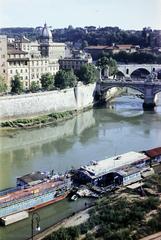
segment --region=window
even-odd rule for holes
[[[23,73],[23,69],[21,69],[20,72]]]
[[[11,75],[12,74],[12,70],[10,70]]]
[[[28,76],[26,76],[25,78],[27,81],[28,77]]]

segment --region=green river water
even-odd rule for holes
[[[56,126],[50,126],[38,129],[10,131],[5,132],[1,130],[0,141],[0,189],[15,186],[16,181],[16,177],[38,170],[48,171],[53,169],[59,173],[64,172],[72,167],[78,167],[86,164],[93,160],[100,160],[118,154],[124,153],[133,150],[138,151],[155,147],[161,146],[161,95],[158,95],[157,106],[153,112],[144,112],[142,109],[142,100],[133,96],[124,96],[115,98],[108,106],[92,109]],[[41,220],[40,224],[42,230],[47,227],[75,211],[81,209],[86,200],[81,200],[74,202],[69,202],[67,199],[39,210]],[[14,224],[7,227],[0,227],[0,240],[23,240],[31,237],[31,218]]]

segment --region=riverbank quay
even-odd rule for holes
[[[37,117],[25,119],[19,119],[11,121],[11,120],[3,122],[0,123],[0,126],[2,130],[8,130],[23,129],[38,128],[47,126],[51,124],[55,124],[55,125],[59,123],[70,119],[79,114],[79,112],[74,110],[72,111],[63,112],[57,113],[52,113],[50,114]],[[85,112],[88,109],[84,109]]]
[[[61,228],[67,228],[75,226],[77,226],[86,222],[89,218],[89,214],[88,212],[94,208],[93,204],[92,204],[88,206],[87,206],[83,209],[77,212],[72,213],[70,216],[53,225],[46,229],[42,232],[37,234],[34,236],[34,240],[42,240],[46,237],[53,233],[54,232],[58,231]],[[27,239],[25,240],[31,240],[31,238]]]
[[[161,193],[160,189],[161,185],[161,174],[156,174],[144,180],[144,188],[146,195],[141,195],[139,191],[124,188],[117,191],[114,194],[105,196],[97,201],[95,205],[89,212],[89,216],[88,220],[84,223],[78,226],[68,228],[64,228],[60,227],[57,231],[55,231],[49,236],[44,238],[45,240],[66,239],[71,238],[72,234],[76,236],[71,239],[87,239],[87,235],[88,233],[92,235],[94,239],[127,239],[133,240],[142,238],[158,231],[161,230]],[[153,190],[153,193],[150,191]]]
[[[96,84],[87,84],[89,85],[78,84],[78,87],[68,89],[36,93],[19,95],[13,96],[8,96],[0,97],[0,125],[2,129],[6,128],[10,129],[40,127],[61,121],[69,119],[79,113],[87,110],[98,104],[99,100],[95,99]],[[114,88],[107,92],[106,99],[109,100],[119,94],[120,94],[120,89]]]
[[[99,161],[92,161],[91,164],[83,166],[76,170],[72,169],[64,175],[56,173],[53,170],[49,172],[43,171],[38,171],[27,174],[17,178],[16,185],[14,188],[9,189],[5,189],[0,192],[0,217],[2,218],[23,211],[33,211],[50,204],[63,199],[70,193],[71,200],[77,200],[78,197],[90,197],[97,198],[101,197],[108,192],[114,191],[119,188],[132,184],[137,184],[132,188],[135,189],[143,186],[137,183],[147,176],[154,174],[154,170],[152,168],[153,164],[161,164],[161,147],[156,148],[145,151],[145,153],[141,152],[135,152],[133,151]]]

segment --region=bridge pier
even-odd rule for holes
[[[155,103],[148,103],[144,102],[143,105],[143,109],[146,110],[153,110],[156,105]]]
[[[153,92],[153,87],[151,86],[146,88],[145,87],[144,98],[143,109],[146,110],[153,110],[156,105],[155,102],[155,94]]]

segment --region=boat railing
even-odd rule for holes
[[[56,187],[52,187],[44,190],[40,192],[32,193],[29,195],[15,199],[12,199],[9,201],[4,202],[0,204],[0,208],[6,207],[11,205],[14,204],[22,202],[33,198],[34,195],[35,197],[40,196],[45,194],[49,194],[53,192],[54,191],[56,192],[57,190],[62,191],[68,190],[67,189],[68,186],[65,185],[65,183],[63,184],[60,186],[60,185]]]
[[[0,191],[0,196],[2,196],[13,192],[21,190],[21,187],[15,187],[6,189]]]

